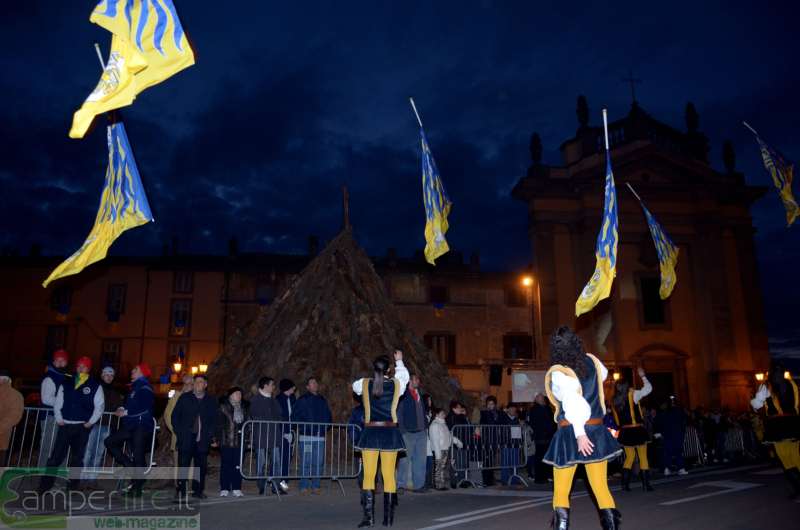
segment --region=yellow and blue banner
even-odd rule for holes
[[[425,236],[426,244],[424,252],[426,259],[430,264],[435,265],[435,260],[450,250],[445,235],[449,227],[448,218],[452,205],[442,182],[423,129],[420,129],[422,152],[422,182],[424,202],[426,215]]]
[[[82,139],[96,115],[131,104],[141,91],[167,79],[176,73],[194,64],[194,55],[179,19],[172,0],[100,0],[90,16],[90,21],[112,32],[111,53],[97,86],[74,115],[69,137]]]
[[[677,280],[675,269],[678,261],[679,250],[666,233],[663,228],[658,222],[640,199],[638,200],[643,210],[647,221],[650,232],[656,248],[659,261],[660,275],[661,282],[659,292],[660,297],[663,301],[668,298],[672,292],[676,284]]]
[[[154,221],[123,124],[116,123],[108,127],[107,133],[109,160],[99,207],[93,228],[81,247],[57,267],[43,283],[44,288],[54,280],[81,272],[84,268],[106,257],[108,250],[113,243],[124,231]]]
[[[762,141],[760,137],[756,135],[765,168],[770,174],[774,184],[778,191],[786,211],[787,226],[791,226],[800,213],[800,209],[793,195],[792,189],[793,173],[793,164],[789,162],[776,150],[772,148]]]
[[[610,158],[607,151],[606,156],[607,162],[605,184],[605,191],[603,215],[600,231],[597,238],[595,254],[596,258],[596,268],[589,281],[583,289],[576,303],[576,316],[589,312],[602,300],[609,296],[616,273],[617,250],[618,244],[618,207],[616,191]]]

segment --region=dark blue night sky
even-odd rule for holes
[[[711,162],[720,169],[722,141],[733,140],[739,167],[751,184],[770,185],[752,136],[739,124],[744,118],[790,159],[800,159],[797,41],[797,8],[786,2],[592,3],[512,1],[297,2],[174,0],[195,51],[198,64],[146,92],[122,113],[157,223],[128,232],[112,248],[112,255],[156,253],[176,235],[184,252],[225,253],[229,237],[237,236],[241,250],[253,252],[304,252],[308,234],[331,238],[340,225],[340,185],[349,185],[353,223],[360,243],[374,256],[393,246],[408,256],[424,246],[417,125],[406,98],[415,96],[437,164],[454,204],[448,241],[465,255],[479,250],[485,269],[522,268],[530,259],[525,205],[509,198],[509,191],[529,164],[528,139],[534,130],[543,138],[545,163],[560,164],[559,143],[575,134],[575,96],[587,95],[594,125],[600,123],[600,109],[607,105],[612,121],[629,111],[630,87],[620,80],[631,69],[639,79],[638,101],[651,115],[683,131],[686,101],[694,102],[700,114],[702,131],[711,139]],[[0,246],[26,250],[37,242],[47,254],[69,254],[82,243],[94,220],[107,159],[102,117],[83,141],[66,137],[73,113],[96,84],[100,69],[91,43],[98,41],[107,53],[110,35],[88,21],[93,0],[33,0],[6,5],[0,28],[0,184]],[[800,349],[796,312],[800,258],[800,225],[787,230],[778,196],[772,191],[752,209],[773,353]]]

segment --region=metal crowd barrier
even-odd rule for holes
[[[262,481],[277,493],[276,481],[288,479],[301,480],[329,480],[338,484],[343,496],[345,492],[340,479],[356,479],[361,471],[361,462],[354,447],[360,435],[360,426],[343,423],[316,423],[249,420],[241,426],[240,463],[240,472],[245,479]]]
[[[39,407],[25,407],[21,421],[12,429],[9,440],[9,448],[4,462],[0,463],[6,467],[19,467],[38,468],[46,467],[46,463],[53,450],[58,427],[51,409]],[[122,419],[109,412],[104,412],[99,420],[92,428],[84,457],[84,466],[81,474],[82,478],[94,478],[98,475],[113,475],[118,466],[103,443],[107,435],[119,429]],[[153,466],[156,435],[158,426],[154,419],[154,426],[145,473],[149,473]],[[69,450],[62,466],[67,467],[70,457]],[[127,452],[127,443],[123,448],[123,452]]]
[[[482,472],[500,470],[508,485],[516,478],[527,487],[527,481],[516,471],[526,466],[527,454],[524,425],[455,425],[451,431],[452,436],[462,442],[461,449],[453,442],[450,449],[450,461],[456,477],[456,485],[459,486],[463,483],[468,483],[475,487],[483,484]]]

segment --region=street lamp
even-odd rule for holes
[[[180,373],[182,368],[182,363],[180,362],[176,362],[172,365],[174,373]]]
[[[521,281],[522,285],[526,287],[531,287],[533,283],[533,278],[530,276],[524,276]]]
[[[199,368],[196,366],[192,366],[191,369],[191,373],[192,375],[196,375],[198,372]]]
[[[206,373],[208,368],[208,365],[203,362],[199,365],[199,369],[200,373]]]
[[[757,382],[762,382],[764,379],[764,373],[762,372],[760,372],[755,374],[755,378]]]
[[[621,375],[618,371],[614,371],[612,375],[614,381],[618,381],[620,379]]]

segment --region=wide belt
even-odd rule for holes
[[[639,423],[635,423],[631,424],[623,425],[621,428],[625,429],[626,428],[640,427],[643,425]]]
[[[364,427],[394,427],[398,426],[396,422],[382,421],[378,421],[374,422],[367,422]]]
[[[591,418],[585,422],[585,425],[603,425],[603,418]],[[567,419],[561,419],[558,424],[559,428],[564,428],[570,426],[571,424]]]

